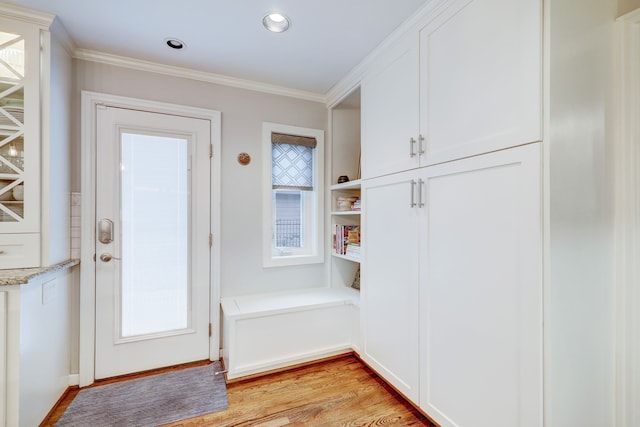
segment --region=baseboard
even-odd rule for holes
[[[69,374],[68,379],[68,384],[70,387],[73,386],[78,386],[79,384],[79,374]]]
[[[408,405],[414,408],[432,422],[436,426],[441,426],[434,419],[414,402],[406,396],[397,388],[392,384],[364,359],[361,356],[357,351],[353,351],[353,355],[360,360],[360,362],[364,365],[376,375],[388,388],[392,390]]]
[[[353,353],[353,349],[349,346],[340,346],[340,347],[299,355],[284,359],[280,359],[258,364],[254,364],[237,369],[229,375],[227,371],[227,378],[228,382],[239,379],[243,379],[286,370],[302,365],[312,363],[316,363],[320,360]]]
[[[227,384],[250,380],[293,370],[308,366],[310,366],[331,360],[349,356],[353,356],[360,359],[356,353],[352,351],[345,351],[345,352],[303,362],[294,364],[287,365],[282,367],[247,375],[240,377],[236,377],[231,379],[227,379]]]

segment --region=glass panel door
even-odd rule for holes
[[[25,70],[25,44],[22,36],[5,32],[0,32],[0,222],[21,222],[24,218],[24,92]]]

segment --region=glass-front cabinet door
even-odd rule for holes
[[[27,233],[39,231],[39,145],[40,133],[39,106],[39,31],[37,27],[25,25],[0,18],[0,233]]]

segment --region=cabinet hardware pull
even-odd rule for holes
[[[423,135],[421,134],[420,134],[418,139],[419,141],[419,149],[418,153],[421,157],[422,156],[425,154],[425,150],[424,145],[425,139]]]
[[[410,207],[413,208],[416,206],[415,199],[415,190],[416,182],[415,180],[411,180],[411,202]]]
[[[423,192],[423,186],[425,183],[425,181],[421,179],[419,179],[418,184],[419,184],[418,189],[418,207],[421,208],[425,206],[424,202],[423,201],[422,190]]]
[[[5,253],[5,251],[4,250],[0,250],[0,255],[6,254]]]
[[[415,152],[414,147],[416,143],[416,141],[412,136],[409,141],[410,145],[410,154],[409,154],[411,158],[415,157],[416,153]]]

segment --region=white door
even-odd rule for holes
[[[420,405],[440,426],[479,427],[531,427],[543,425],[542,414],[543,379],[542,362],[542,226],[540,144],[524,146],[426,168],[424,193],[428,232],[421,245],[420,330]]]
[[[412,36],[401,42],[390,55],[377,64],[371,72],[364,80],[362,86],[362,126],[363,140],[367,142],[363,147],[363,178],[370,178],[401,171],[418,168],[422,143],[418,135],[419,121],[419,62],[417,37]]]
[[[420,129],[426,140],[426,157],[422,162],[429,165],[541,140],[542,62],[542,2],[538,0],[464,0],[451,3],[448,9],[420,31]]]
[[[366,243],[366,259],[363,264],[362,279],[363,283],[362,294],[364,359],[378,372],[414,403],[418,403],[419,360],[418,356],[419,288],[419,272],[420,222],[424,220],[425,210],[420,200],[418,191],[422,184],[419,171],[412,171],[365,181],[362,191],[364,204],[363,217],[363,239]]]
[[[206,120],[102,106],[98,106],[97,120],[96,209],[96,328],[95,379],[102,378],[209,358],[210,226],[210,121]]]

